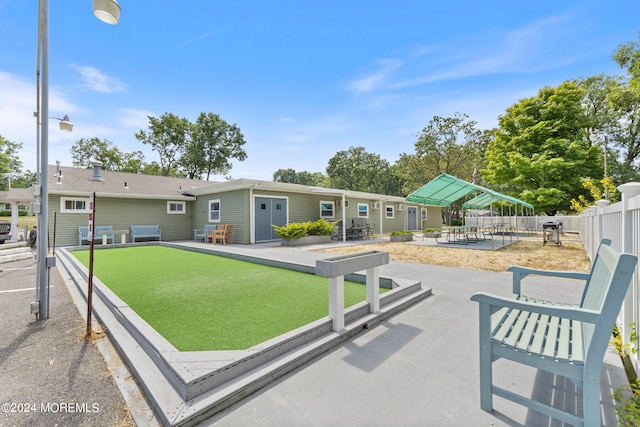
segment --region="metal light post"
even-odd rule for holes
[[[44,320],[49,318],[49,280],[50,268],[55,266],[55,257],[48,254],[48,146],[49,90],[49,0],[39,0],[38,51],[38,60],[41,64],[42,69],[39,78],[39,88],[38,99],[41,100],[37,111],[39,126],[38,132],[39,146],[39,156],[37,168],[38,178],[35,195],[40,200],[36,202],[36,212],[38,212],[37,227],[37,262],[38,266],[37,279],[38,301],[31,304],[32,313],[37,314],[37,320]],[[119,21],[120,7],[116,0],[93,0],[93,7],[94,15],[99,19],[109,24],[115,24]],[[67,116],[61,119],[61,123],[70,124]]]

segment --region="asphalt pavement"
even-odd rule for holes
[[[0,389],[0,427],[19,426],[111,426],[124,427],[134,425],[127,406],[116,384],[115,378],[98,346],[103,339],[93,344],[82,337],[87,327],[78,308],[74,303],[56,268],[51,268],[50,295],[50,316],[48,320],[36,321],[34,315],[30,313],[30,303],[36,299],[36,261],[32,258],[4,263],[0,265]]]

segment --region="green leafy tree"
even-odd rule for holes
[[[71,147],[72,163],[74,167],[91,168],[93,160],[102,162],[104,170],[113,171],[120,171],[136,173],[141,172],[144,159],[143,152],[135,151],[131,153],[124,153],[114,145],[114,143],[108,140],[103,140],[95,137],[88,139],[80,139]]]
[[[0,190],[6,191],[9,187],[9,181],[19,177],[21,173],[22,163],[19,158],[18,153],[23,144],[10,141],[0,135]],[[12,181],[12,187],[15,187],[14,183]]]
[[[23,173],[16,173],[12,176],[11,181],[11,188],[29,188],[37,182],[36,177],[36,173],[28,170]]]
[[[305,171],[298,172],[291,168],[286,169],[279,169],[274,172],[272,181],[277,182],[291,183],[312,186],[325,186],[327,177],[319,172],[312,173]]]
[[[153,161],[152,162],[147,164],[143,165],[142,169],[142,173],[148,175],[154,175],[159,176],[163,174],[162,171],[162,167],[157,162]]]
[[[367,153],[364,147],[350,147],[349,150],[341,151],[335,154],[329,161],[326,170],[330,183],[330,187],[350,190],[392,195],[399,190],[389,187],[394,181],[393,172],[388,161],[382,159],[378,154]]]
[[[638,87],[640,86],[640,32],[638,36],[638,41],[627,42],[619,45],[612,56],[612,58],[621,68],[625,69],[630,79],[632,85]]]
[[[192,125],[186,118],[181,118],[171,113],[166,113],[158,118],[148,115],[149,123],[149,132],[142,130],[134,135],[143,144],[150,145],[154,151],[158,153],[160,160],[161,174],[164,176],[178,176],[183,175],[178,171],[179,160],[186,150],[191,136]]]
[[[434,116],[418,136],[415,146],[415,154],[402,153],[396,163],[398,172],[404,184],[404,194],[410,193],[441,174],[446,173],[469,181],[473,180],[474,170],[479,171],[483,166],[486,147],[493,133],[493,130],[478,130],[476,122],[472,120],[465,114],[455,113],[453,117],[446,117]]]
[[[243,162],[247,157],[244,147],[246,143],[239,127],[235,124],[229,124],[217,114],[202,112],[192,127],[192,138],[187,145],[180,162],[187,174],[192,179],[205,174],[208,181],[212,174],[226,175],[232,167],[230,159],[234,158]]]
[[[486,169],[482,171],[485,180],[502,186],[511,194],[534,205],[537,211],[554,214],[558,211],[567,211],[571,208],[570,201],[589,194],[582,184],[582,178],[602,179],[602,154],[598,146],[592,145],[585,130],[589,127],[588,117],[582,107],[583,91],[576,83],[566,82],[555,88],[547,87],[540,90],[536,96],[523,99],[507,109],[506,113],[499,118],[499,128],[486,151]]]

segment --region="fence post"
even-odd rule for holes
[[[598,242],[601,240],[600,229],[598,225],[599,223],[598,210],[597,206],[591,206],[590,208],[591,218],[591,222],[590,226],[593,238],[590,246],[589,250],[592,255],[592,260],[595,253],[596,242]]]
[[[636,182],[630,182],[617,187],[621,194],[621,245],[620,252],[633,253],[634,226],[632,220],[632,215],[629,209],[629,200],[634,197],[640,194],[640,183]],[[619,320],[621,324],[621,332],[623,343],[629,343],[635,348],[637,348],[637,342],[630,343],[631,331],[630,323],[635,323],[638,300],[638,277],[636,268],[636,274],[628,290],[624,301],[622,307]],[[637,358],[634,362],[637,371]]]

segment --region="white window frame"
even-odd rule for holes
[[[186,214],[186,201],[167,201],[167,214]],[[182,208],[173,210],[171,209],[172,205],[177,207],[179,206]]]
[[[424,221],[428,219],[428,212],[427,208],[423,207],[422,209],[421,207],[421,220]]]
[[[336,206],[334,201],[320,201],[319,204],[320,214],[320,218],[335,218],[335,210]],[[325,209],[323,209],[323,205],[330,205],[331,207],[331,215],[327,215],[322,212],[324,212],[328,211]]]
[[[369,218],[369,204],[367,203],[358,203],[357,206],[357,217],[360,218]],[[363,210],[360,208],[362,207],[366,208]],[[361,214],[364,212],[364,215]]]
[[[394,219],[395,217],[395,206],[393,205],[385,205],[385,218],[388,219]]]
[[[220,223],[221,221],[221,203],[220,199],[214,199],[208,201],[208,222]],[[218,205],[218,209],[216,210],[213,209],[213,206],[216,202]],[[217,219],[212,217],[213,213],[217,213]]]
[[[89,207],[90,201],[88,197],[84,198],[85,197],[60,197],[60,213],[77,213],[86,214],[91,213]],[[85,209],[66,209],[66,203],[70,201],[74,203],[74,207],[77,202],[84,202],[85,206]]]

